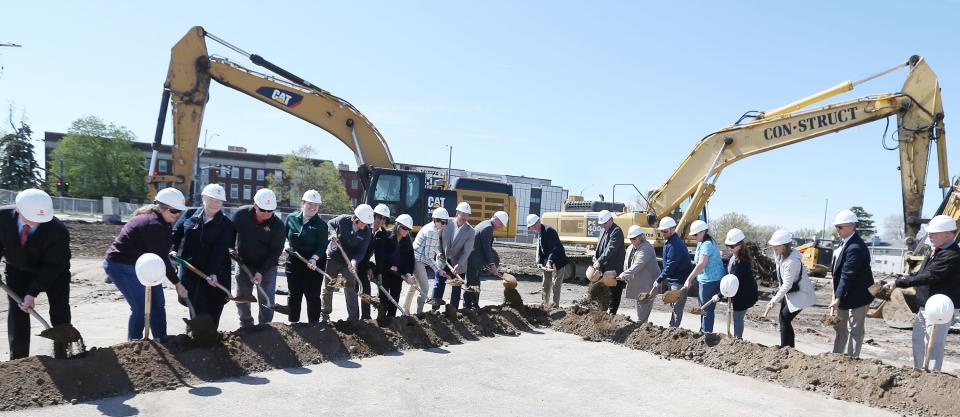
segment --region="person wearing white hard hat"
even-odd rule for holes
[[[647,240],[643,229],[637,225],[631,225],[626,235],[631,245],[627,248],[624,269],[616,279],[626,282],[626,298],[637,300],[637,307],[638,322],[643,323],[647,321],[653,307],[653,298],[648,298],[644,300],[639,300],[640,294],[648,294],[655,284],[655,280],[661,273],[653,246]]]
[[[172,243],[172,226],[186,209],[184,195],[176,188],[166,188],[158,192],[152,204],[146,205],[134,211],[133,216],[123,227],[106,252],[103,267],[105,272],[123,296],[130,308],[130,314],[128,319],[127,340],[142,339],[145,325],[145,287],[137,278],[135,267],[137,261],[144,253],[152,253],[163,259],[167,259]],[[151,302],[150,329],[155,338],[167,337],[167,328],[165,308],[165,300],[163,291],[151,291]],[[179,298],[186,298],[188,293],[172,264],[166,261],[166,276],[169,282],[174,285]]]
[[[362,281],[362,292],[367,295],[371,295],[371,288],[370,281],[373,280],[377,281],[381,280],[382,268],[377,267],[377,264],[385,265],[386,261],[382,262],[377,261],[380,259],[389,259],[391,233],[387,228],[391,215],[390,208],[386,205],[381,203],[374,207],[374,222],[371,228],[372,238],[362,262],[358,263],[358,275],[365,277]],[[366,303],[361,303],[360,307],[361,311],[361,320],[367,320],[371,319],[370,310],[370,305]],[[388,301],[384,300],[385,304],[390,304]]]
[[[732,254],[727,265],[727,273],[737,277],[738,289],[732,300],[733,314],[733,329],[734,337],[742,339],[744,327],[744,321],[747,310],[755,305],[758,300],[758,285],[753,275],[753,259],[747,247],[746,237],[742,230],[735,228],[728,230],[724,243]]]
[[[208,184],[201,193],[202,207],[188,209],[173,227],[173,251],[179,252],[180,256],[207,275],[206,280],[187,268],[180,268],[179,277],[188,291],[188,297],[197,315],[209,314],[218,325],[224,306],[228,301],[226,294],[217,287],[217,283],[228,289],[232,288],[232,278],[231,274],[232,262],[228,251],[235,246],[236,232],[232,222],[221,210],[226,198],[224,190],[219,184]]]
[[[564,281],[573,277],[575,273],[574,266],[566,256],[565,250],[556,230],[552,227],[542,224],[540,217],[535,214],[529,214],[526,220],[527,228],[537,235],[537,249],[536,262],[543,270],[542,305],[547,308],[560,307],[561,286]]]
[[[668,216],[661,219],[657,227],[664,241],[662,252],[662,259],[663,267],[654,287],[649,292],[650,298],[654,297],[658,291],[665,291],[664,284],[672,291],[681,290],[681,294],[678,300],[674,303],[669,326],[675,328],[679,327],[683,316],[687,296],[687,292],[682,290],[685,280],[693,268],[687,247],[681,237],[676,232],[677,223],[673,218]]]
[[[960,306],[960,249],[955,239],[957,227],[955,219],[946,215],[937,215],[931,219],[926,228],[928,236],[932,243],[932,251],[923,263],[920,271],[914,274],[903,276],[885,284],[890,289],[916,287],[917,303],[920,307],[913,327],[912,340],[914,367],[919,369],[923,366],[930,337],[934,336],[932,323],[927,319],[925,308],[930,297],[939,294],[949,297],[955,307]],[[936,326],[937,330],[930,355],[931,368],[939,371],[942,367],[947,333],[953,322],[951,321],[943,325]],[[958,311],[954,310],[954,318]]]
[[[11,360],[28,357],[31,337],[29,310],[36,307],[35,300],[39,293],[46,292],[49,303],[50,320],[52,325],[71,324],[71,314],[69,301],[70,287],[70,240],[68,230],[60,220],[53,215],[52,198],[45,192],[38,189],[28,189],[17,193],[14,207],[6,206],[0,209],[0,253],[6,261],[5,278],[7,286],[22,298],[21,304],[8,297],[7,326]]]
[[[327,259],[326,252],[329,242],[329,234],[328,225],[318,213],[322,199],[320,193],[312,189],[305,192],[302,196],[300,209],[287,216],[285,222],[286,237],[291,250],[308,260],[306,265],[294,256],[287,256],[284,265],[289,290],[288,303],[290,311],[287,319],[292,323],[299,322],[304,299],[307,307],[307,323],[317,323],[326,318],[323,311],[322,286],[324,279],[317,271],[326,269]]]
[[[347,282],[344,291],[348,320],[360,320],[359,291],[363,288],[369,288],[369,278],[365,275],[360,275],[359,266],[364,260],[373,237],[371,226],[375,223],[375,218],[373,208],[366,204],[360,204],[355,209],[353,214],[343,214],[328,221],[331,243],[327,248],[327,274],[336,279],[344,278]],[[326,282],[323,289],[323,309],[326,316],[332,312],[332,304],[333,290],[332,283]],[[363,285],[359,288],[350,274],[356,274]],[[345,263],[341,250],[350,262]]]
[[[440,234],[449,222],[449,215],[446,209],[442,207],[437,207],[431,211],[431,221],[421,227],[414,240],[413,245],[415,259],[414,272],[416,280],[415,284],[420,291],[409,287],[404,304],[404,309],[410,312],[413,297],[417,295],[417,314],[422,313],[424,305],[427,301],[427,294],[429,286],[429,278],[426,268],[429,267],[435,271],[440,270],[445,267],[437,256],[440,246]]]
[[[803,309],[812,306],[816,301],[815,289],[802,262],[800,252],[792,248],[793,242],[793,235],[785,230],[776,230],[767,243],[773,247],[775,258],[776,272],[779,285],[777,292],[767,304],[764,311],[764,318],[777,303],[781,303],[779,314],[780,347],[788,346],[795,347],[795,335],[792,322]]]
[[[416,260],[410,236],[413,226],[413,221],[411,216],[407,214],[398,215],[392,232],[387,232],[388,236],[376,253],[376,267],[381,284],[394,300],[399,300],[402,289],[403,277],[413,274]],[[389,325],[390,319],[396,315],[396,307],[384,297],[380,297],[383,304],[386,321],[380,325]]]
[[[475,236],[475,229],[469,224],[468,219],[472,211],[471,206],[465,202],[461,202],[457,206],[452,224],[446,227],[441,231],[440,238],[441,263],[444,263],[444,267],[436,271],[431,301],[433,311],[438,311],[441,306],[447,279],[466,273],[469,259],[474,248]],[[451,290],[449,311],[454,311],[459,308],[462,286],[452,286]]]
[[[858,218],[851,210],[842,210],[836,214],[833,224],[841,241],[839,248],[834,253],[834,264],[832,270],[834,295],[829,307],[837,309],[838,322],[834,325],[836,334],[832,353],[845,353],[852,357],[859,357],[865,334],[864,325],[868,307],[874,298],[867,289],[874,284],[871,266],[870,253],[865,243],[857,231]]]
[[[238,297],[255,296],[258,301],[258,324],[271,323],[274,314],[273,310],[265,307],[274,303],[278,262],[284,247],[286,236],[286,230],[282,220],[273,214],[277,207],[277,201],[275,193],[271,189],[263,188],[258,190],[254,196],[254,204],[242,206],[235,212],[232,220],[237,233],[236,247],[238,255],[253,276],[249,277],[240,269],[235,278]],[[241,328],[254,326],[254,321],[250,303],[238,303],[237,307]],[[254,285],[259,285],[266,294],[266,300],[259,290],[254,292]]]
[[[467,292],[464,296],[464,303],[466,308],[475,312],[479,310],[480,275],[483,269],[487,269],[494,276],[500,277],[496,258],[493,251],[494,232],[506,227],[509,222],[509,215],[503,211],[497,211],[490,219],[480,222],[476,228],[476,234],[467,265],[466,285],[474,290]]]
[[[686,292],[692,285],[695,278],[699,285],[699,300],[701,307],[720,292],[720,283],[725,273],[719,249],[709,232],[707,223],[702,220],[696,220],[691,223],[689,235],[698,241],[694,258],[694,267],[688,276],[682,289]],[[701,333],[712,333],[715,316],[716,303],[704,308],[701,317]]]
[[[623,271],[624,261],[626,255],[623,230],[614,222],[612,213],[606,209],[598,213],[597,223],[603,231],[598,240],[593,259],[593,268],[602,273],[612,270],[617,276]],[[626,283],[618,280],[615,286],[610,287],[610,304],[608,310],[611,314],[616,314],[619,306]],[[601,282],[594,285],[605,285]]]

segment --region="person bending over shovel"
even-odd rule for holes
[[[335,279],[341,274],[347,281],[344,291],[348,320],[358,320],[360,316],[358,286],[351,275],[358,274],[358,266],[363,260],[372,239],[372,234],[370,226],[374,223],[374,213],[372,207],[366,204],[360,204],[354,211],[353,215],[345,214],[335,217],[328,222],[328,227],[331,233],[330,238],[331,243],[327,249],[327,272],[329,276]],[[326,283],[323,289],[323,309],[326,316],[332,312],[332,298],[331,283]],[[356,276],[362,281],[367,277]],[[349,265],[344,259],[348,259]]]
[[[624,262],[626,255],[624,241],[624,234],[621,228],[615,223],[611,212],[604,210],[598,214],[597,224],[604,230],[598,240],[593,265],[594,269],[601,272],[613,271],[617,277],[623,272]],[[610,297],[609,314],[616,314],[622,297],[623,290],[626,286],[626,282],[622,280],[617,280],[616,285],[610,288]]]
[[[173,227],[173,251],[183,250],[179,256],[204,273],[206,278],[199,276],[188,268],[180,268],[180,277],[189,292],[188,297],[198,315],[209,314],[217,326],[223,309],[227,301],[227,295],[217,287],[217,282],[227,289],[231,288],[231,259],[228,251],[235,245],[236,233],[233,224],[221,211],[222,205],[226,199],[224,189],[218,184],[210,184],[201,191],[203,207],[188,209]]]
[[[69,232],[60,220],[53,216],[52,200],[48,194],[38,189],[27,189],[17,194],[15,207],[7,206],[0,208],[0,253],[6,260],[5,274],[6,284],[10,290],[23,298],[22,304],[9,297],[7,328],[11,360],[28,357],[30,344],[30,322],[29,311],[35,307],[35,300],[40,292],[46,292],[50,306],[50,321],[55,326],[71,323],[71,315],[69,302],[70,264]]]
[[[273,214],[277,206],[276,197],[272,190],[264,188],[255,192],[253,205],[240,207],[233,217],[233,221],[237,234],[236,246],[239,257],[253,275],[251,279],[241,269],[236,276],[237,296],[252,297],[254,293],[254,285],[260,285],[268,300],[259,300],[258,324],[263,324],[272,322],[274,311],[264,305],[274,306],[278,261],[284,246],[286,232],[283,222]],[[241,327],[250,327],[254,324],[250,303],[239,303],[237,306]],[[257,298],[264,297],[257,290]]]
[[[487,268],[492,275],[500,276],[497,266],[497,261],[494,257],[493,249],[494,231],[508,226],[509,216],[505,211],[497,211],[490,219],[478,223],[475,229],[474,247],[470,253],[467,265],[467,276],[466,280],[467,290],[464,296],[465,308],[475,312],[479,311],[480,273],[483,268]]]

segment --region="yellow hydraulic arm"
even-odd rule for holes
[[[149,180],[151,197],[156,194],[158,184],[163,182],[179,188],[189,199],[189,189],[194,170],[204,108],[209,98],[209,87],[211,79],[300,118],[325,130],[337,138],[353,151],[359,167],[377,167],[394,169],[395,165],[387,143],[372,123],[350,103],[280,68],[257,55],[248,53],[208,33],[201,26],[191,28],[171,50],[171,59],[163,95],[149,174],[155,174],[156,160],[168,103],[172,106],[173,133],[174,143],[172,154],[173,175],[150,175]],[[208,55],[205,40],[206,36],[248,57],[255,63],[283,76],[285,80],[248,70],[224,58]]]

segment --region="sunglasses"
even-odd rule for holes
[[[273,210],[266,210],[261,208],[257,206],[254,207],[256,207],[258,211],[265,213],[272,213],[275,211]]]
[[[399,225],[400,229],[406,231],[411,231],[411,229],[405,226],[401,225]]]
[[[444,225],[448,224],[448,221],[445,220],[435,219],[434,222],[439,224]]]
[[[843,224],[839,225],[835,225],[835,228],[838,230],[842,229],[847,226],[846,225],[842,225]]]
[[[172,214],[179,214],[183,211],[175,209],[171,208],[167,208],[168,212]]]

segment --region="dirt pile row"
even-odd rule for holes
[[[102,258],[123,226],[106,223],[91,223],[79,221],[66,221],[65,224],[70,234],[70,246],[72,257],[83,257]]]

